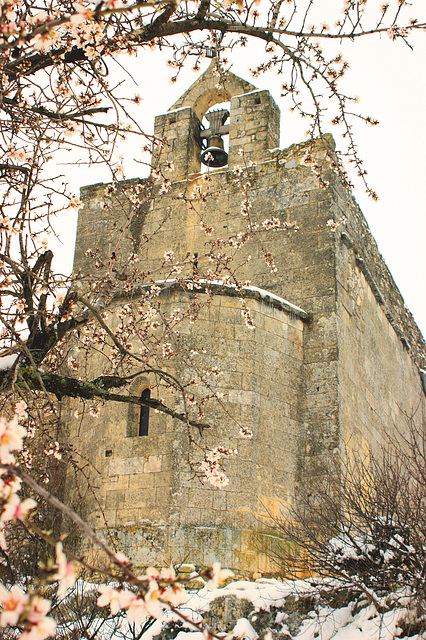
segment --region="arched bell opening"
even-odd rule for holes
[[[191,106],[194,112],[200,121],[203,121],[207,112],[214,109],[223,108],[227,108],[229,111],[230,102],[232,95],[222,87],[221,89],[213,88],[208,89],[198,96]]]

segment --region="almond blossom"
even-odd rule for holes
[[[11,496],[19,491],[21,485],[21,481],[18,477],[11,475],[6,475],[2,477],[0,475],[0,496],[2,499],[7,501],[9,498]]]
[[[58,597],[63,598],[68,588],[71,588],[74,584],[76,578],[74,566],[73,562],[68,562],[64,552],[62,543],[58,542],[56,546],[56,554],[57,570],[53,577],[54,579],[59,581],[57,592]]]
[[[128,607],[134,595],[130,592],[114,588],[107,585],[100,585],[97,591],[101,594],[97,600],[97,606],[102,607],[109,605],[112,614],[115,615],[122,609]]]
[[[171,343],[164,343],[162,346],[162,354],[164,358],[169,358],[174,354]]]
[[[29,623],[30,627],[25,630],[20,636],[20,640],[43,640],[49,636],[52,635],[56,628],[56,623],[53,618],[47,616],[51,607],[51,602],[38,596],[34,596],[30,601],[30,608],[25,617],[24,622]]]
[[[75,12],[70,18],[70,22],[75,25],[76,25],[91,19],[92,15],[92,11],[88,8],[78,3],[73,3],[73,7]]]
[[[21,484],[20,480],[13,475],[8,476],[4,475],[0,480],[0,499],[3,503],[0,513],[0,548],[4,550],[7,548],[7,544],[4,529],[5,524],[13,519],[24,520],[30,510],[37,506],[36,500],[29,498],[22,501],[17,494]],[[18,416],[16,413],[11,420],[7,420],[4,416],[0,416],[0,464],[15,464],[15,459],[11,451],[20,451],[23,447],[23,439],[27,432],[26,429],[19,424],[19,420],[26,416],[25,403],[21,402],[17,404]]]
[[[98,587],[99,596],[97,601],[98,607],[109,606],[112,614],[116,614],[121,610],[126,610],[127,619],[130,624],[141,624],[149,616],[159,619],[163,617],[164,609],[170,606],[177,606],[186,602],[189,597],[183,586],[178,580],[173,567],[159,571],[153,567],[148,567],[145,575],[138,576],[138,583],[145,588],[145,592],[133,593],[125,589],[112,587],[108,585],[102,585]]]
[[[160,620],[163,616],[163,611],[164,607],[160,600],[162,594],[158,584],[156,580],[150,578],[149,583],[149,587],[147,592],[144,596],[145,605],[147,609],[148,614],[153,617]]]
[[[22,501],[16,494],[10,497],[8,501],[4,504],[2,513],[0,515],[0,525],[6,522],[15,518],[21,521],[25,519],[28,514],[28,512],[37,506],[37,502],[33,498],[28,498]]]
[[[183,586],[179,583],[173,565],[169,568],[163,568],[160,572],[152,566],[147,569],[147,577],[150,581],[151,579],[150,586],[147,596],[149,601],[149,593],[153,594],[155,590],[151,585],[156,585],[158,591],[158,582],[162,584],[161,592],[156,593],[157,599],[160,597],[162,602],[166,602],[174,606],[185,603],[189,597]],[[165,585],[168,581],[169,585]]]
[[[18,451],[22,450],[23,444],[23,439],[26,434],[26,429],[19,424],[18,417],[16,414],[11,420],[7,421],[4,416],[0,416],[0,462],[7,464],[14,464],[15,460],[14,457],[10,452],[14,450]]]
[[[219,587],[222,582],[234,575],[232,571],[226,569],[222,569],[219,562],[214,562],[208,574],[209,579],[206,586],[210,589],[215,589]]]
[[[204,482],[208,482],[213,486],[217,488],[223,488],[229,484],[229,480],[223,471],[220,467],[219,461],[222,456],[231,456],[236,454],[238,450],[232,449],[227,449],[223,446],[219,446],[212,450],[207,451],[202,462],[200,464],[200,469],[204,476]]]
[[[282,225],[281,224],[280,220],[274,216],[270,217],[272,218],[266,219],[262,222],[262,226],[266,229],[273,229],[278,228]]]
[[[33,39],[33,47],[37,50],[46,53],[53,45],[59,38],[59,34],[52,30],[50,30],[43,33],[35,35]]]
[[[20,637],[20,640],[43,640],[53,634],[55,630],[57,625],[53,618],[49,617],[45,617],[39,619],[36,623],[32,624],[30,629],[23,632]]]
[[[54,633],[56,626],[54,619],[48,616],[51,606],[50,601],[36,595],[32,595],[25,593],[15,584],[9,592],[0,582],[0,605],[1,609],[0,618],[0,627],[4,628],[8,626],[13,626],[24,627],[24,631],[20,634],[20,640],[43,640]]]
[[[162,596],[162,600],[169,603],[174,606],[186,603],[189,598],[188,594],[180,583],[174,583],[169,587],[168,587]]]
[[[28,414],[26,410],[27,409],[27,405],[25,401],[20,401],[15,404],[15,413],[18,419],[19,420],[23,420],[27,418]]]
[[[144,622],[148,615],[148,611],[145,602],[142,598],[138,597],[134,597],[130,602],[127,611],[127,619],[130,624],[135,624],[139,625]]]
[[[98,418],[100,414],[100,406],[90,405],[89,410],[89,415],[92,417]]]
[[[4,627],[8,625],[13,626],[17,624],[20,617],[23,613],[27,606],[29,601],[29,596],[21,590],[19,586],[15,585],[11,588],[10,593],[0,582],[0,603],[2,610],[0,614],[0,627]]]

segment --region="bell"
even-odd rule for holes
[[[224,149],[224,144],[221,135],[212,135],[209,140],[209,146],[202,152],[201,156],[201,160],[204,165],[215,168],[220,167],[226,166],[228,162],[228,155]]]
[[[222,134],[229,134],[229,126],[224,124],[226,120],[229,116],[229,112],[225,109],[207,112],[205,117],[210,125],[210,129],[200,131],[200,138],[206,141],[208,147],[201,152],[201,162],[205,165],[213,168],[226,166],[228,162],[228,155],[224,149],[224,144],[222,138]]]

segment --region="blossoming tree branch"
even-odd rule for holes
[[[114,612],[124,608],[130,621],[138,623],[148,615],[157,616],[164,606],[176,606],[184,597],[181,583],[174,573],[151,570],[143,577],[135,576],[126,559],[104,547],[110,569],[89,566],[84,556],[73,560],[64,540],[48,525],[51,507],[68,514],[89,538],[92,534],[49,489],[62,460],[84,473],[84,459],[68,445],[62,419],[62,399],[73,398],[79,401],[75,420],[88,413],[95,419],[102,419],[102,404],[146,405],[187,425],[190,440],[200,443],[203,432],[211,426],[205,409],[210,401],[222,402],[212,382],[221,370],[196,365],[197,356],[178,337],[182,322],[195,322],[204,305],[195,295],[189,307],[164,312],[159,302],[158,280],[207,291],[210,301],[215,292],[207,283],[219,282],[240,294],[248,284],[238,278],[238,248],[269,231],[291,233],[298,227],[271,217],[258,226],[252,218],[250,195],[250,161],[241,157],[241,167],[235,167],[235,180],[241,189],[241,214],[247,229],[236,238],[218,238],[202,218],[200,207],[209,196],[210,180],[207,172],[203,186],[178,195],[198,214],[207,241],[203,249],[210,265],[202,274],[195,252],[177,260],[171,250],[159,257],[157,268],[147,270],[134,253],[114,253],[105,264],[95,246],[87,251],[87,258],[93,261],[93,275],[89,280],[59,272],[49,242],[62,215],[81,204],[57,169],[64,155],[88,166],[103,164],[111,179],[105,191],[105,208],[118,189],[135,216],[143,203],[169,196],[171,165],[156,164],[146,185],[120,186],[125,174],[119,143],[133,135],[147,153],[156,152],[165,142],[142,130],[126,105],[139,103],[140,95],[123,96],[109,76],[109,65],[119,56],[168,49],[173,82],[187,63],[197,72],[204,57],[215,55],[218,86],[224,81],[232,56],[255,40],[264,43],[264,54],[253,70],[254,76],[273,68],[282,76],[282,95],[290,99],[292,109],[308,120],[310,138],[322,137],[325,113],[345,137],[346,145],[329,162],[347,182],[344,160],[352,162],[373,199],[376,195],[367,183],[352,131],[354,118],[375,125],[375,118],[356,112],[356,98],[339,89],[348,64],[339,52],[325,54],[322,42],[358,41],[377,33],[410,46],[411,34],[426,29],[424,18],[411,14],[411,5],[404,0],[392,0],[383,4],[370,0],[341,0],[333,27],[310,19],[320,0],[156,1],[128,2],[113,0],[94,2],[0,0],[0,296],[0,379],[1,399],[0,440],[0,547],[7,585],[0,586],[0,626],[17,628],[25,640],[41,640],[55,631],[44,589],[55,583],[59,599],[74,581],[74,560],[106,579],[117,579],[121,586],[101,589],[99,606],[109,605]],[[40,538],[53,552],[37,585],[27,584],[28,568],[18,567],[9,549],[12,541]],[[199,444],[200,459],[187,461],[194,473],[218,488],[228,483],[220,462],[236,453],[220,444],[212,449]],[[155,397],[144,398],[129,391],[132,381],[139,375],[151,375],[156,379]],[[84,364],[94,352],[107,354],[102,374],[91,378]],[[181,381],[169,364],[178,357],[191,364],[195,376],[188,382]],[[120,303],[118,293],[139,291],[138,303]],[[253,324],[242,294],[241,312],[249,329]],[[224,576],[216,566],[204,575],[213,582]],[[181,407],[164,400],[161,393],[173,391]],[[264,258],[271,270],[275,269],[273,257],[262,247]],[[252,436],[245,424],[233,423],[244,437]],[[307,153],[306,162],[316,171],[315,162]],[[153,236],[143,235],[143,243],[149,243]]]
[[[135,575],[127,558],[123,554],[115,552],[99,539],[76,514],[71,513],[71,518],[75,520],[104,552],[111,562],[112,570],[97,570],[108,580],[114,579],[118,586],[99,586],[98,607],[109,606],[113,615],[125,610],[128,623],[141,625],[149,616],[161,620],[165,609],[171,609],[190,627],[201,628],[200,624],[193,622],[175,608],[188,600],[182,579],[178,579],[173,568],[160,570],[148,568],[146,575]],[[56,584],[56,597],[60,599],[75,585],[76,567],[63,551],[62,541],[58,539],[55,543],[55,560],[48,564],[41,586],[34,586],[26,592],[17,584],[8,589],[0,583],[0,628],[14,627],[21,631],[20,638],[27,640],[41,640],[53,634],[57,626],[54,618],[50,616],[51,601],[43,596],[47,585]],[[21,477],[43,497],[69,514],[68,509],[46,491],[36,485],[33,480],[15,466],[14,452],[22,450],[26,429],[19,424],[28,417],[25,403],[21,401],[15,405],[15,415],[10,421],[0,418],[0,444],[1,464],[4,471],[0,480],[0,487],[3,505],[0,517],[0,548],[5,552],[8,546],[3,530],[9,521],[24,521],[30,512],[37,507],[37,501],[31,498],[21,499],[18,493],[21,486]],[[223,580],[231,576],[232,572],[221,569],[217,563],[210,568],[200,573],[199,577],[207,580],[207,584],[214,588]],[[29,522],[29,530],[37,533],[37,527]],[[41,532],[48,540],[49,534]]]

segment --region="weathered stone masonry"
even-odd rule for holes
[[[248,243],[238,255],[240,279],[269,294],[247,289],[245,293],[256,328],[247,330],[236,295],[222,289],[194,326],[186,325],[181,330],[187,345],[205,349],[204,361],[223,370],[216,389],[225,394],[226,411],[253,430],[254,438],[243,441],[219,407],[215,412],[217,429],[206,437],[212,447],[222,442],[240,451],[229,466],[230,485],[219,491],[193,480],[185,461],[189,447],[184,426],[159,414],[151,418],[149,437],[132,436],[137,413],[108,405],[99,423],[87,418],[77,437],[70,423],[71,436],[99,470],[96,500],[88,501],[85,515],[96,529],[104,529],[99,504],[122,550],[140,565],[188,561],[203,565],[216,559],[242,573],[260,571],[271,574],[277,569],[269,557],[276,541],[270,521],[296,499],[298,485],[328,469],[337,450],[348,442],[355,453],[383,444],[389,431],[403,428],[406,415],[424,415],[425,400],[418,369],[425,366],[426,345],[379,252],[361,212],[336,175],[326,166],[334,145],[330,136],[309,151],[322,166],[327,185],[323,188],[305,158],[308,142],[279,151],[279,111],[271,96],[231,74],[221,90],[210,68],[168,112],[156,118],[155,134],[168,140],[154,162],[174,161],[169,193],[148,200],[132,218],[128,201],[117,191],[109,211],[104,210],[105,184],[83,187],[74,266],[86,274],[93,266],[84,255],[87,248],[97,246],[106,260],[117,247],[123,255],[138,253],[139,263],[153,269],[165,250],[174,250],[176,258],[200,251],[200,273],[204,267],[201,248],[205,241],[198,212],[178,198],[202,183],[197,132],[204,113],[215,103],[230,100],[229,167],[213,171],[209,197],[202,205],[202,219],[226,238],[246,228],[240,212],[242,194],[235,182],[234,166],[249,158],[257,162],[250,179],[251,217],[259,223],[272,216],[299,226],[297,233],[271,231]],[[165,306],[184,305],[190,294],[168,285],[163,292]],[[138,183],[148,193],[160,189],[154,179],[128,181],[121,188]],[[278,271],[274,274],[266,264],[261,249],[272,253]],[[176,363],[176,371],[184,380],[190,373]],[[150,235],[157,230],[147,245],[140,241],[142,232]],[[339,224],[334,234],[327,223],[330,219]],[[93,356],[93,372],[100,365]]]

